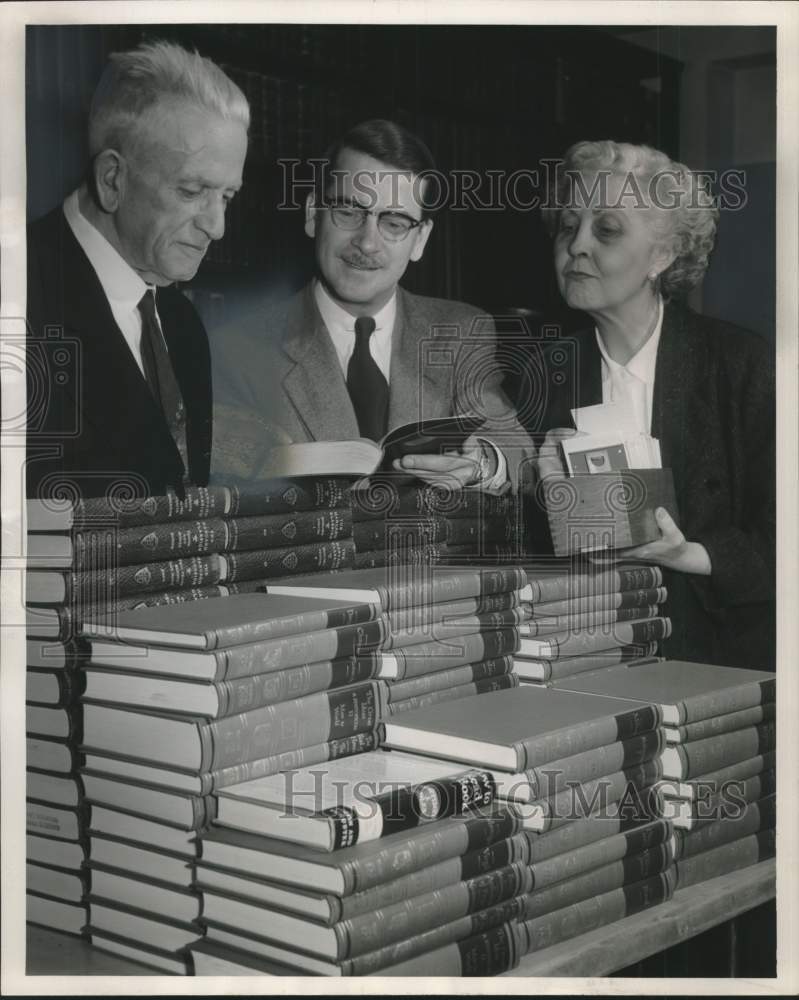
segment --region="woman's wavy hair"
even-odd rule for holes
[[[707,179],[653,147],[604,140],[579,142],[570,147],[558,169],[554,188],[541,214],[550,235],[556,234],[560,212],[574,200],[575,190],[585,194],[585,186],[578,188],[574,179],[579,175],[608,173],[627,176],[624,189],[641,195],[645,204],[656,209],[652,216],[658,242],[675,254],[674,260],[658,277],[658,286],[665,299],[683,296],[701,280],[707,267],[715,241],[718,213]]]

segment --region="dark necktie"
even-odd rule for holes
[[[153,289],[148,289],[138,304],[142,322],[141,351],[145,379],[156,403],[162,411],[183,462],[185,476],[188,470],[185,408],[181,393],[155,311],[155,295]]]
[[[360,435],[378,441],[385,435],[388,409],[388,383],[372,357],[369,346],[371,337],[376,325],[373,317],[363,316],[355,320],[355,346],[347,369],[347,385],[358,422]]]

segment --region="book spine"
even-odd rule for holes
[[[228,552],[224,554],[226,568],[225,579],[233,582],[251,579],[268,579],[282,576],[353,568],[354,561],[354,544],[350,538],[335,541],[243,552]]]
[[[733,841],[676,862],[677,876],[677,888],[681,889],[758,863],[774,856],[776,843],[776,830],[768,829]]]
[[[571,727],[531,737],[516,745],[519,759],[518,770],[530,769],[553,760],[592,750],[616,741],[626,741],[658,728],[660,724],[660,712],[653,704],[620,713],[615,716],[596,719],[582,724],[579,728]]]
[[[225,596],[226,588],[218,584],[198,587],[158,591],[119,598],[106,603],[100,603],[76,605],[76,613],[78,618],[85,622],[99,623],[110,628],[115,624],[118,612],[141,608],[171,605]]]
[[[49,803],[26,800],[26,832],[61,840],[78,841],[85,841],[85,833],[89,826],[90,814],[90,806],[84,802],[77,808],[60,807]]]
[[[668,727],[666,731],[669,742],[691,742],[710,738],[773,720],[776,716],[776,703],[767,703],[690,723],[676,727]]]
[[[227,551],[241,551],[277,548],[338,540],[352,535],[352,512],[344,507],[324,510],[307,510],[285,514],[275,514],[244,518],[233,518],[227,521],[228,538],[226,547]]]
[[[53,707],[47,706],[26,706],[26,734],[30,736],[38,736],[79,743],[82,739],[82,713],[80,705],[73,705]]]
[[[393,702],[388,705],[388,716],[394,716],[412,710],[447,701],[451,701],[520,686],[516,675],[510,674],[501,677],[484,679],[478,682],[461,684],[447,689],[435,691],[425,694]]]
[[[387,580],[384,610],[390,613],[417,605],[428,606],[450,601],[520,590],[526,582],[526,573],[519,567],[509,566],[489,569],[475,569],[464,567],[456,574],[432,574],[429,580],[419,580],[417,576],[406,577],[400,572]]]
[[[352,497],[354,520],[359,521],[376,518],[383,519],[404,515],[432,517],[461,518],[509,517],[514,513],[515,498],[509,495],[500,497],[470,490],[457,490],[429,485],[416,485],[400,489],[389,479],[370,477],[370,487],[354,489]]]
[[[187,589],[220,583],[220,564],[218,556],[212,555],[126,566],[106,571],[73,573],[70,578],[71,592],[82,604],[99,604],[136,594],[173,589]]]
[[[230,488],[229,515],[241,517],[286,513],[297,511],[340,508],[349,506],[351,479],[342,477],[308,477],[276,479],[254,485],[235,485]]]
[[[232,765],[217,770],[201,773],[201,794],[210,795],[232,785],[287,771],[300,769],[344,757],[376,750],[380,744],[379,729],[337,739],[324,743]]]
[[[217,648],[276,639],[329,629],[338,629],[373,621],[376,616],[376,608],[374,604],[364,603],[338,609],[309,611],[280,618],[271,618],[264,620],[252,620],[246,623],[228,627],[219,627],[206,634],[208,638],[208,648]]]
[[[386,629],[384,618],[372,621],[309,633],[304,633],[227,648],[216,651],[219,667],[217,679],[222,680],[272,672],[328,660],[339,660],[350,657],[368,657],[369,651],[378,648],[385,639]]]
[[[561,941],[570,939],[668,900],[672,894],[672,880],[664,873],[624,887],[563,907],[541,917],[525,920],[523,925],[528,936],[528,952],[542,950]]]
[[[29,692],[31,679],[37,674],[45,674],[52,678],[57,692],[55,700],[43,703],[59,707],[67,707],[75,703],[84,690],[85,686],[85,675],[79,671],[58,670],[54,671],[28,668],[26,679],[26,702],[35,702],[34,698],[30,697]]]
[[[354,521],[352,533],[357,552],[386,550],[396,546],[405,547],[410,545],[415,548],[424,545],[445,541],[447,533],[446,523],[440,519],[430,517],[416,522],[403,522],[393,526],[391,521],[377,520]]]
[[[404,832],[425,822],[460,815],[473,809],[487,807],[493,802],[496,791],[494,779],[490,772],[475,769],[434,781],[428,781],[413,787],[399,787],[369,799],[369,815],[364,816],[351,806],[336,806],[323,810],[321,814],[327,821],[330,834],[331,849],[335,850],[398,832]]]
[[[353,565],[355,569],[370,569],[405,565],[410,566],[436,565],[444,562],[449,554],[444,543],[434,543],[417,547],[407,546],[396,550],[386,549],[367,550],[355,552]]]
[[[331,922],[348,920],[377,911],[388,906],[422,896],[443,888],[516,863],[525,863],[529,854],[526,838],[517,835],[468,853],[421,869],[363,892],[346,897],[331,897]]]
[[[630,855],[546,886],[536,883],[534,891],[527,896],[525,902],[525,919],[531,920],[580,902],[660,874],[666,871],[673,862],[671,843],[663,843],[638,853]]]
[[[579,615],[560,615],[548,617],[541,616],[524,622],[521,635],[533,637],[561,633],[576,633],[584,630],[601,628],[606,631],[603,627],[616,623],[657,617],[659,613],[659,606],[653,606],[625,608],[601,611],[589,611]]]
[[[378,723],[381,699],[378,684],[370,682],[337,691],[324,692],[256,709],[199,726],[198,732],[202,748],[201,770],[218,770],[234,765],[376,730]]]
[[[428,976],[483,977],[495,976],[511,970],[518,964],[522,949],[523,931],[514,922],[508,922],[457,941],[386,968],[381,974],[393,976]]]
[[[490,814],[466,816],[450,822],[430,825],[419,829],[406,838],[394,838],[380,851],[370,855],[368,865],[360,860],[346,862],[342,867],[345,888],[344,895],[365,891],[392,879],[398,878],[424,867],[485,848],[518,832],[521,822],[514,810],[497,805]]]
[[[671,620],[666,617],[658,617],[649,620],[613,623],[588,631],[556,634],[540,640],[528,640],[524,648],[530,648],[531,655],[554,659],[563,656],[574,656],[634,644],[646,644],[668,638],[671,633]]]
[[[361,657],[349,657],[306,664],[299,667],[218,682],[215,686],[218,692],[219,706],[217,717],[223,717],[329,690],[334,690],[374,679],[378,666],[377,656],[366,655]]]
[[[672,828],[669,821],[662,819],[625,831],[619,831],[594,842],[580,846],[571,851],[564,852],[532,862],[531,867],[535,892],[550,886],[570,880],[576,876],[669,843],[672,836]]]
[[[522,865],[511,865],[409,900],[405,900],[387,907],[335,925],[336,935],[340,944],[340,958],[354,958],[391,942],[403,939],[513,898],[529,890],[531,880],[527,868]]]
[[[390,654],[395,657],[397,664],[397,679],[404,679],[421,675],[432,671],[445,669],[483,660],[512,654],[518,650],[519,637],[517,628],[507,628],[465,636],[420,644],[395,650]]]
[[[122,527],[220,517],[225,513],[230,497],[227,487],[211,487],[187,486],[182,499],[172,492],[166,495],[131,499],[88,498],[81,500],[75,505],[73,520],[75,527],[88,526],[107,521]]]
[[[429,605],[418,605],[394,610],[387,615],[389,627],[393,633],[415,629],[423,630],[435,622],[446,622],[469,616],[505,611],[520,606],[517,592],[508,591],[495,594],[485,595]],[[521,605],[527,610],[530,605]]]
[[[708,789],[700,782],[696,782],[700,789],[695,800],[690,803],[690,813],[695,820],[704,823],[726,818],[734,819],[741,815],[747,803],[751,803],[776,792],[776,771],[771,769],[744,779],[732,779],[708,794]]]
[[[617,647],[611,650],[579,656],[565,657],[553,660],[543,659],[535,659],[541,670],[542,679],[554,684],[564,679],[624,662],[630,662],[640,659],[650,659],[657,651],[657,643],[651,643],[643,646],[634,645]]]
[[[667,598],[667,589],[662,587],[639,589],[606,593],[594,596],[537,603],[533,605],[533,618],[546,617],[550,615],[577,615],[593,611],[599,611],[663,604]]]
[[[525,772],[530,788],[531,799],[549,798],[565,789],[569,782],[586,782],[611,773],[640,764],[651,759],[660,753],[664,745],[663,729],[655,729],[622,741],[617,741],[591,750],[554,760],[545,765]]]
[[[124,565],[172,560],[224,551],[227,547],[228,533],[226,522],[218,517],[200,520],[163,523],[122,528],[107,528],[77,531],[73,537],[74,569],[86,571]]]
[[[680,757],[681,774],[665,774],[666,777],[689,779],[709,773],[731,764],[775,750],[776,742],[776,724],[772,721],[757,726],[735,731],[719,737],[682,744],[675,745],[669,749]]]
[[[659,764],[655,759],[644,764],[603,776],[587,782],[573,783],[550,799],[535,801],[529,808],[541,815],[544,821],[544,830],[560,824],[590,817],[606,812],[610,803],[618,802],[628,795],[638,799],[638,791],[651,785],[660,775]]]
[[[680,724],[699,721],[763,704],[775,702],[776,693],[776,682],[774,678],[770,678],[724,691],[707,692],[703,695],[697,695],[682,703],[680,707]]]
[[[500,677],[513,673],[513,659],[509,656],[495,657],[447,670],[438,671],[406,680],[392,683],[388,687],[388,701],[393,703],[462,685]]]
[[[383,649],[403,648],[418,645],[425,642],[455,640],[467,635],[484,634],[498,629],[519,626],[525,620],[526,612],[521,608],[512,608],[506,610],[465,617],[442,622],[433,622],[425,629],[412,629],[405,631],[391,631],[384,645]]]
[[[709,823],[701,824],[691,831],[674,830],[676,845],[675,854],[678,859],[692,857],[764,829],[774,828],[776,821],[776,796],[772,794],[748,804],[737,818],[723,818]]]
[[[566,571],[561,575],[531,581],[533,603],[549,602],[559,600],[572,600],[579,597],[588,596],[596,597],[620,591],[647,589],[661,586],[663,581],[662,572],[658,566],[638,566],[600,572],[593,574],[582,574]]]

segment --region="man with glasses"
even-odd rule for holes
[[[430,153],[421,140],[395,122],[374,120],[359,124],[344,135],[327,154],[326,166],[306,204],[305,231],[314,240],[317,277],[292,299],[263,315],[260,330],[225,335],[218,343],[215,385],[219,401],[258,415],[258,420],[294,441],[349,439],[363,436],[378,440],[390,429],[419,420],[474,412],[487,419],[478,436],[471,436],[457,454],[405,456],[402,466],[426,481],[500,491],[517,482],[520,453],[528,454],[529,441],[501,390],[501,373],[495,369],[491,318],[462,303],[411,295],[398,285],[411,261],[420,261],[434,226],[428,208],[435,167]],[[515,457],[509,461],[503,442],[513,441]],[[492,429],[503,447],[492,443]]]

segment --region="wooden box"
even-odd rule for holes
[[[555,555],[564,556],[595,550],[627,548],[657,539],[661,535],[653,512],[662,505],[679,524],[679,521],[671,469],[626,469],[609,473],[580,475],[545,480],[540,485],[549,523]]]

